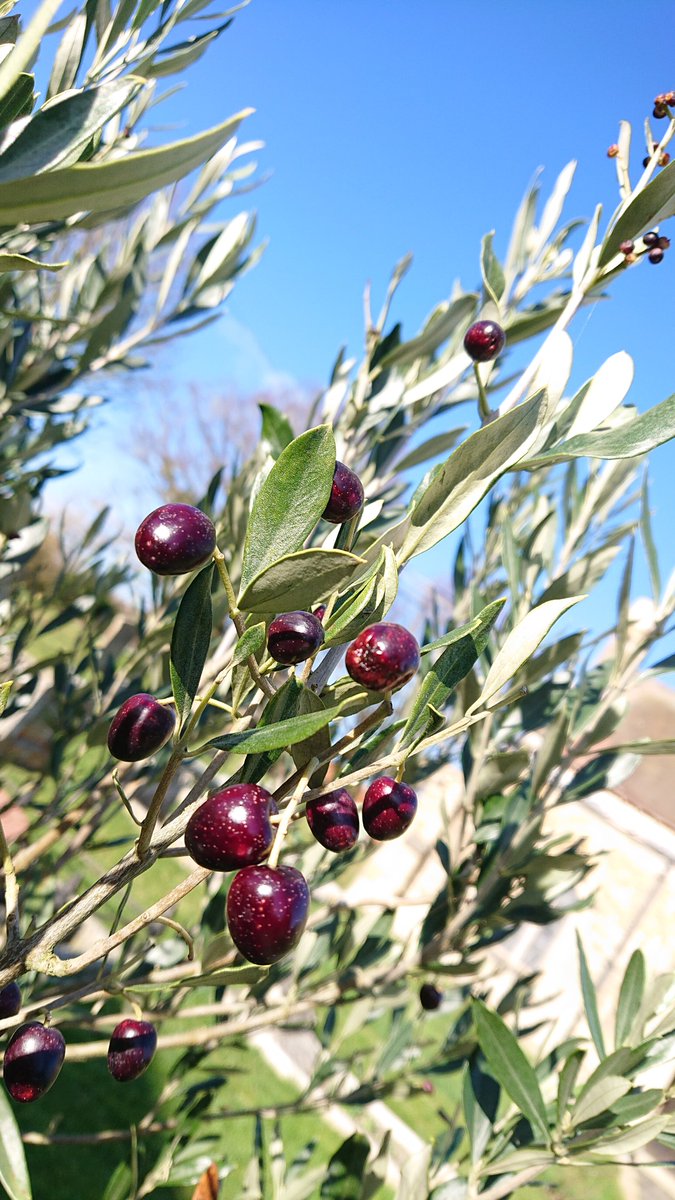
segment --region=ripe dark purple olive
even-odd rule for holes
[[[650,250],[647,256],[651,264],[658,265],[663,259],[665,251],[657,246]]]
[[[379,777],[369,786],[364,797],[362,809],[362,817],[364,828],[370,837],[378,841],[387,841],[401,836],[411,824],[417,809],[417,797],[414,789],[402,782],[398,782],[388,777]]]
[[[321,647],[325,635],[321,620],[311,613],[300,611],[293,611],[278,615],[270,624],[268,630],[267,647],[272,659],[283,665],[294,665],[309,658]]]
[[[264,865],[246,867],[235,875],[228,893],[226,908],[228,928],[235,945],[244,958],[255,964],[268,965],[278,961],[297,945],[306,924],[310,897],[308,885],[302,874],[295,868],[288,866],[272,868]]]
[[[356,843],[359,833],[359,820],[357,807],[351,794],[343,787],[332,792],[317,796],[306,802],[306,818],[311,831],[316,840],[325,848],[336,853],[348,850]]]
[[[659,236],[657,232],[653,231],[649,231],[643,236],[642,240],[645,246],[649,248],[657,246],[659,241]]]
[[[128,698],[122,705],[111,723],[108,734],[107,743],[111,755],[121,761],[134,762],[147,758],[163,747],[173,734],[176,722],[175,712],[170,706],[162,705],[150,694],[140,693]]]
[[[346,667],[352,679],[367,689],[377,691],[394,691],[404,685],[417,671],[420,661],[420,648],[414,636],[400,624],[383,622],[368,627],[350,645],[346,654]]]
[[[210,796],[191,816],[185,831],[185,842],[190,856],[200,865],[216,871],[231,871],[262,862],[270,852],[274,838],[274,829],[270,822],[270,815],[277,812],[277,807],[271,794],[264,788],[254,784],[237,784],[226,788]]]
[[[108,1048],[107,1063],[109,1071],[115,1080],[122,1083],[133,1081],[146,1071],[155,1053],[157,1042],[157,1035],[154,1025],[147,1021],[130,1018],[126,1018],[119,1023],[113,1031]]]
[[[330,498],[322,515],[324,520],[334,524],[342,524],[352,519],[362,509],[364,501],[364,490],[360,478],[342,462],[336,461]]]
[[[45,1026],[38,1022],[29,1022],[19,1027],[13,1034],[5,1052],[3,1068],[4,1082],[13,1100],[22,1103],[32,1102],[43,1096],[54,1083],[61,1069],[65,1054],[65,1040],[57,1029]]]
[[[464,349],[474,362],[485,362],[493,360],[503,350],[506,340],[505,332],[498,323],[490,320],[483,320],[474,323],[467,331],[464,338]]]
[[[141,523],[135,535],[136,554],[143,565],[158,575],[178,575],[190,572],[207,563],[212,556],[216,546],[216,534],[214,526],[209,517],[199,509],[190,505],[177,503],[164,505],[151,512]]]
[[[420,988],[419,997],[422,1008],[427,1011],[433,1011],[438,1009],[442,1001],[442,994],[433,984],[427,983],[423,983]]]
[[[14,1016],[20,1011],[22,1000],[21,991],[19,985],[13,980],[0,991],[0,1019],[5,1019]]]

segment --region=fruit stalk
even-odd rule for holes
[[[19,920],[19,891],[15,868],[1,821],[0,822],[0,852],[4,877],[4,883],[6,918],[6,947],[10,948],[18,942],[20,937]]]
[[[319,759],[315,757],[310,759],[303,769],[296,787],[288,804],[281,814],[274,841],[267,864],[271,868],[275,868],[278,863],[280,853],[294,814],[307,787],[307,783],[319,764]]]

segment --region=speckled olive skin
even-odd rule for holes
[[[272,868],[263,865],[246,867],[235,875],[228,893],[226,908],[228,927],[232,938],[239,952],[250,962],[261,965],[276,963],[297,945],[306,924],[310,897],[309,888],[303,876],[297,869],[287,866]]]
[[[322,515],[324,520],[334,524],[342,524],[352,519],[362,509],[364,502],[364,490],[360,478],[342,462],[336,461],[331,493],[328,503]]]
[[[4,1081],[11,1098],[20,1103],[30,1103],[42,1097],[54,1083],[61,1069],[65,1054],[65,1042],[61,1033],[55,1028],[49,1028],[38,1022],[29,1022],[19,1027],[13,1034],[5,1052],[3,1068]]]
[[[467,331],[464,338],[464,349],[474,362],[485,362],[493,360],[503,350],[506,340],[505,332],[498,323],[490,320],[484,320],[474,323]]]
[[[238,784],[226,788],[210,796],[191,816],[185,831],[185,843],[191,858],[200,865],[216,871],[231,871],[262,862],[269,854],[274,838],[274,830],[269,817],[278,811],[272,795],[264,788],[254,784]]]
[[[357,807],[351,794],[345,789],[341,789],[312,798],[306,804],[306,818],[313,836],[324,848],[337,853],[350,849],[358,839],[359,831],[359,819]]]
[[[442,994],[433,984],[425,983],[420,988],[419,997],[422,1008],[427,1011],[433,1011],[438,1009],[442,1001]]]
[[[170,706],[161,705],[151,694],[139,693],[127,699],[120,708],[110,725],[107,741],[108,748],[112,756],[121,761],[134,762],[147,758],[163,747],[173,734],[176,722],[175,712]]]
[[[157,1034],[154,1026],[149,1022],[128,1018],[121,1021],[114,1029],[109,1044],[107,1059],[108,1070],[115,1080],[122,1083],[133,1081],[143,1074],[148,1067],[155,1053],[157,1042]]]
[[[346,667],[352,679],[366,688],[375,691],[394,691],[403,686],[417,671],[420,663],[420,649],[415,637],[406,629],[397,623],[383,622],[368,627],[350,645],[346,654]]]
[[[364,797],[362,809],[362,818],[364,827],[369,836],[377,841],[391,840],[400,836],[409,828],[417,809],[417,797],[415,791],[403,782],[398,782],[389,777],[379,777],[369,786]]]
[[[321,620],[311,613],[300,611],[294,611],[278,615],[271,623],[268,630],[267,647],[272,659],[283,665],[293,665],[303,661],[312,656],[322,645],[325,636]]]
[[[12,981],[3,988],[0,992],[0,1020],[14,1016],[20,1011],[22,999],[21,991],[19,986],[16,982]]]
[[[136,554],[143,565],[157,575],[178,575],[190,572],[207,563],[212,556],[216,546],[216,535],[214,525],[206,514],[191,505],[177,503],[164,505],[154,510],[142,521],[135,535]]]

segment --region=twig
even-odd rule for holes
[[[224,557],[221,551],[217,549],[214,553],[214,560],[226,594],[229,613],[237,631],[238,637],[244,636],[245,625],[237,605],[236,597],[229,574],[225,565]],[[252,677],[260,690],[270,699],[275,696],[276,690],[260,672],[254,655],[249,655],[247,659],[247,665]]]
[[[17,944],[20,938],[19,919],[19,891],[14,863],[9,848],[1,821],[0,822],[0,853],[2,857],[2,868],[4,876],[4,883],[6,918],[6,947],[10,948]]]

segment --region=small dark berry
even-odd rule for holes
[[[350,793],[343,788],[315,797],[306,802],[306,818],[311,831],[316,840],[325,848],[336,853],[350,849],[358,839],[359,829],[359,820],[357,807]]]
[[[659,235],[655,231],[651,231],[643,235],[642,241],[646,247],[653,247],[657,245],[659,240]]]
[[[366,628],[350,645],[346,654],[346,667],[353,680],[371,691],[393,691],[403,686],[417,671],[420,661],[420,650],[417,641],[409,631],[397,623],[382,622]]]
[[[648,258],[651,263],[655,265],[659,264],[663,259],[664,255],[664,251],[658,246],[649,251]]]
[[[19,1027],[13,1034],[5,1052],[3,1068],[4,1082],[12,1098],[19,1103],[33,1102],[43,1096],[54,1083],[61,1069],[65,1054],[65,1042],[61,1033],[56,1029],[37,1022],[30,1022]]]
[[[467,331],[464,338],[464,349],[474,362],[485,362],[493,360],[503,350],[506,340],[505,332],[500,325],[490,320],[482,320],[473,324]]]
[[[658,240],[657,247],[665,251],[670,247],[670,239],[666,236],[660,236]]]
[[[642,163],[643,168],[646,168],[649,164],[651,160],[651,157],[652,156],[648,155],[643,158]]]
[[[13,981],[6,985],[0,992],[0,1019],[6,1019],[14,1016],[20,1011],[22,1001],[21,990],[18,984]]]
[[[417,797],[415,791],[403,782],[398,782],[388,777],[378,777],[368,788],[364,797],[362,809],[362,817],[364,828],[370,837],[378,841],[387,841],[401,836],[411,824],[417,809]]]
[[[608,147],[607,154],[608,157],[613,158],[617,157],[619,153],[619,148],[618,144],[613,144]]]
[[[670,161],[671,157],[669,153],[664,151],[659,157],[658,164],[661,168],[667,166]]]
[[[432,984],[426,983],[421,986],[419,994],[420,1002],[423,1009],[427,1011],[432,1011],[438,1009],[442,1001],[442,993]]]
[[[235,875],[228,893],[226,908],[228,926],[233,942],[244,958],[255,964],[268,965],[278,961],[297,945],[306,924],[310,897],[309,889],[303,876],[297,869],[287,866],[272,868],[264,865],[246,867]]]
[[[663,119],[668,115],[667,111],[667,107],[665,103],[659,102],[654,105],[652,114],[654,119]]]
[[[313,610],[313,614],[319,621],[323,621],[326,611],[326,605],[320,605],[315,609]]]
[[[270,792],[255,784],[235,784],[211,795],[190,817],[185,833],[185,844],[192,859],[203,867],[218,871],[231,871],[262,862],[270,852],[274,838],[274,830],[270,822],[270,815],[277,812],[277,807]]]
[[[632,254],[635,248],[633,240],[626,240],[620,244],[619,249],[622,254],[627,255]]]
[[[157,1034],[153,1023],[142,1020],[128,1018],[123,1020],[114,1028],[109,1044],[107,1058],[108,1070],[115,1080],[122,1083],[133,1081],[145,1072],[153,1057],[157,1046]]]
[[[123,762],[136,762],[149,757],[163,747],[173,734],[176,722],[175,712],[170,706],[162,705],[151,694],[139,693],[127,699],[119,709],[110,726],[107,741],[108,748],[112,756]]]
[[[190,572],[206,564],[212,556],[216,546],[216,535],[214,526],[209,517],[199,509],[190,505],[178,503],[164,505],[151,512],[139,526],[135,536],[136,554],[143,565],[157,575],[178,575]]]
[[[362,509],[364,502],[364,489],[359,477],[341,461],[336,461],[330,498],[322,515],[324,520],[334,524],[342,524],[352,519]]]
[[[292,665],[303,661],[312,656],[321,646],[325,636],[321,620],[311,613],[300,611],[294,611],[277,616],[271,623],[268,630],[267,647],[272,658],[277,662],[284,665]]]
[[[430,1095],[434,1094],[435,1090],[434,1086],[432,1082],[428,1080],[423,1080],[421,1087],[423,1092]]]

